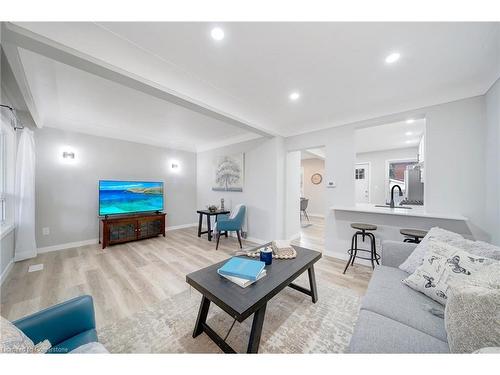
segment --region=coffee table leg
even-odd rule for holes
[[[250,336],[247,351],[247,353],[258,353],[260,341],[264,320],[266,308],[266,303],[261,308],[254,313],[254,316]]]
[[[201,302],[193,334],[193,338],[197,337],[199,335],[203,332],[203,324],[206,323],[206,320],[210,304],[210,300],[203,296]]]
[[[310,286],[310,288],[312,300],[313,303],[316,303],[318,299],[318,296],[316,283],[315,276],[314,267],[312,264],[311,266],[308,270],[308,274]]]
[[[207,225],[208,235],[208,239],[210,242],[212,238],[211,223],[211,216],[209,215],[207,215]]]
[[[201,237],[202,225],[202,220],[203,216],[200,212],[199,216],[198,231],[198,237]]]

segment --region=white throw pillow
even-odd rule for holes
[[[462,239],[454,239],[448,242],[451,245],[459,248],[474,255],[488,258],[498,260],[500,260],[500,247],[481,241],[472,241],[464,238]]]
[[[0,316],[0,353],[19,353],[23,354],[34,353],[45,353],[51,346],[49,341],[45,340],[42,342],[35,345],[32,340],[28,337],[19,329],[9,321]]]
[[[496,347],[500,346],[500,289],[475,286],[456,286],[453,282],[449,289],[448,299],[445,310],[445,327],[447,334],[447,339],[451,353],[470,353],[485,347]]]
[[[85,344],[76,348],[70,352],[68,353],[71,354],[106,354],[110,353],[108,351],[101,343],[97,342],[91,342],[86,344]]]
[[[437,227],[434,227],[429,230],[427,234],[410,255],[399,267],[399,269],[411,274],[421,265],[424,257],[428,249],[428,244],[431,239],[435,239],[446,243],[450,242],[454,240],[463,240],[464,238],[459,234]]]
[[[451,283],[458,285],[476,285],[481,284],[481,271],[484,271],[485,267],[499,262],[497,260],[476,256],[448,244],[431,239],[428,242],[428,250],[424,257],[422,265],[418,267],[416,271],[405,279],[402,282],[412,288],[423,293],[441,304],[445,305],[446,303],[449,285]]]

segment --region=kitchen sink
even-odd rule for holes
[[[394,208],[408,209],[412,209],[412,207],[402,206],[395,206]],[[390,205],[375,205],[375,207],[391,208]]]

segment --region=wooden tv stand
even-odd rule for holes
[[[165,237],[165,221],[166,213],[139,214],[122,216],[108,216],[101,219],[100,224],[100,228],[99,239],[103,249],[109,245],[128,242],[157,236],[161,234]]]

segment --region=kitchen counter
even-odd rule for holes
[[[395,215],[409,217],[416,217],[451,220],[465,221],[469,220],[465,217],[457,214],[448,214],[430,213],[426,211],[424,206],[411,206],[411,209],[397,208],[391,208],[377,207],[373,204],[356,204],[353,206],[335,206],[331,207],[331,210],[344,211],[390,215]]]

